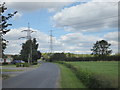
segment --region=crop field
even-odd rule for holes
[[[116,61],[93,61],[89,62],[64,62],[64,66],[65,65],[70,69],[76,74],[78,79],[80,79],[83,83],[84,84],[89,88],[98,88],[96,87],[101,88],[117,88],[118,86],[118,62]]]

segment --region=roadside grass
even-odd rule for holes
[[[1,67],[16,67],[16,65],[12,64],[7,64],[9,65],[4,65],[0,66]]]
[[[84,84],[85,85],[90,88],[98,88],[96,87],[101,88],[117,88],[118,86],[118,62],[116,61],[99,61],[95,62],[97,61],[94,61],[90,62],[63,62],[66,66],[70,68],[77,76],[77,78],[79,78]]]
[[[2,69],[2,72],[15,72],[20,71],[24,71],[24,70],[12,69]]]
[[[60,84],[60,88],[85,88],[85,86],[81,83],[79,79],[77,79],[76,75],[68,68],[66,66],[59,64],[58,65],[60,66],[61,72]]]
[[[41,63],[36,64],[38,65],[30,65],[30,67],[35,68],[39,67],[41,64]]]
[[[4,80],[9,78],[10,76],[6,74],[2,74],[2,79]]]

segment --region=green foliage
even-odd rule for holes
[[[116,88],[118,87],[118,83],[117,79],[118,80],[117,76],[118,74],[117,75],[118,70],[117,68],[119,67],[117,66],[115,66],[113,65],[118,63],[116,62],[109,62],[109,63],[107,62],[62,62],[65,66],[71,69],[75,74],[79,80],[81,80],[84,85],[89,88]],[[94,69],[96,69],[95,71],[91,71]],[[90,68],[93,67],[92,69]],[[96,65],[94,64],[96,63]],[[114,67],[118,67],[116,68]],[[114,77],[115,75],[115,79]],[[85,68],[86,67],[88,68]]]
[[[31,65],[28,63],[16,63],[16,67],[29,67]]]
[[[7,62],[3,62],[2,65],[8,65],[8,63]]]
[[[57,55],[62,53],[52,53],[54,54],[48,53],[42,53],[42,57],[44,57],[41,59],[48,61],[49,61],[51,57],[53,61],[119,61],[120,55],[119,54],[111,55],[103,57],[97,57],[90,54],[78,54],[68,53],[64,53],[64,55],[63,56]]]
[[[4,80],[9,78],[10,76],[6,74],[2,74],[2,79]]]
[[[21,59],[20,55],[12,55],[13,60],[21,60]]]
[[[20,51],[21,56],[20,54],[22,60],[25,60],[23,61],[28,62],[29,59],[32,64],[32,62],[36,62],[38,58],[39,60],[41,58],[41,54],[40,51],[37,51],[38,47],[38,44],[35,38],[32,40],[27,40],[24,44],[23,42],[21,53]]]
[[[59,64],[61,71],[61,78],[60,83],[61,87],[59,88],[85,88],[85,87],[79,80],[73,72],[68,68],[61,64]]]
[[[21,67],[22,66],[21,63],[16,63],[16,67]]]
[[[66,55],[63,53],[54,53],[54,54],[50,56],[50,61],[61,61],[59,60],[64,61],[66,59]]]
[[[33,62],[32,65],[37,65],[38,63],[37,62]]]
[[[93,55],[101,57],[102,55],[103,57],[111,54],[112,53],[112,49],[111,51],[109,47],[112,45],[110,44],[106,41],[104,40],[100,40],[102,41],[98,41],[94,44],[93,49],[91,49]]]
[[[28,63],[23,63],[23,67],[30,67],[30,64]]]
[[[5,12],[7,10],[7,6],[6,8],[5,3],[1,4],[0,3],[0,46],[2,46],[2,56],[4,59],[4,53],[3,53],[6,48],[8,40],[7,42],[5,39],[1,38],[1,36],[5,35],[6,33],[10,31],[11,30],[6,27],[13,25],[12,24],[8,24],[8,20],[14,16],[17,12],[16,10],[14,13],[10,13],[6,15]],[[1,58],[1,57],[0,56],[0,58]]]

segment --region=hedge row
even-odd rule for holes
[[[65,57],[60,56],[62,57],[53,56],[49,59],[46,60],[49,61],[119,61],[120,59],[119,60],[120,56],[113,56],[99,57],[67,57],[63,56]]]
[[[77,57],[67,58],[63,60],[65,61],[119,61],[120,59],[119,60],[120,56],[107,56],[105,57]]]
[[[16,63],[16,67],[29,67],[31,65],[28,63]]]

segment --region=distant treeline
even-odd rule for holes
[[[96,56],[88,54],[83,55],[85,54],[80,55],[82,54],[77,54],[63,53],[58,53],[50,54],[51,53],[44,55],[46,56],[43,55],[44,58],[43,59],[47,61],[119,61],[120,55],[120,54],[105,56]]]

